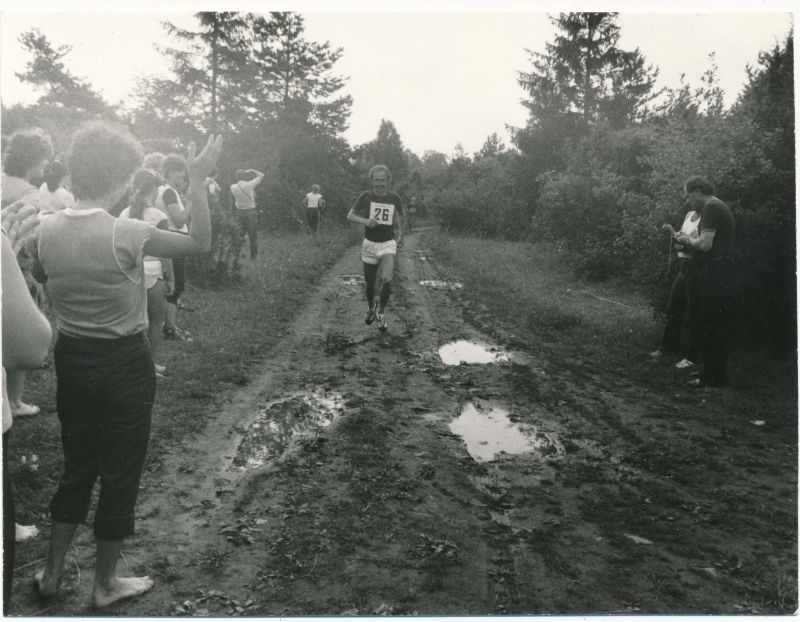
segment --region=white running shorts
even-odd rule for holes
[[[391,240],[384,242],[375,242],[365,239],[362,244],[361,255],[363,263],[375,265],[379,263],[380,258],[385,255],[396,255],[397,247],[396,240]]]

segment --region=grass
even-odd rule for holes
[[[341,257],[343,250],[357,241],[351,229],[334,230],[315,241],[303,234],[267,234],[260,243],[261,255],[253,266],[244,259],[243,280],[212,288],[189,287],[183,298],[191,311],[180,311],[179,324],[190,331],[194,339],[192,343],[164,342],[159,362],[167,366],[169,379],[159,381],[146,471],[157,474],[162,454],[204,426],[204,413],[209,412],[218,396],[231,387],[248,383],[251,365],[269,356],[270,347],[280,339],[284,330],[294,319],[296,310],[302,307],[324,271]],[[18,421],[14,424],[9,458],[19,523],[44,525],[49,522],[48,505],[59,478],[62,458],[58,422],[55,411],[55,374],[52,366],[41,371],[29,372],[24,398],[42,408],[42,415]],[[18,565],[26,562],[25,551],[34,547],[18,547]]]
[[[736,594],[746,608],[763,613],[791,613],[797,604],[796,575],[797,361],[741,341],[741,335],[732,334],[729,352],[729,390],[694,393],[684,387],[685,377],[664,363],[654,364],[647,354],[657,345],[663,325],[647,304],[645,295],[620,281],[589,283],[574,277],[567,259],[547,246],[429,233],[424,246],[431,250],[444,279],[462,281],[464,287],[451,295],[458,297],[467,319],[501,344],[525,349],[554,369],[568,372],[574,386],[584,388],[583,401],[570,402],[568,384],[564,387],[565,405],[582,416],[587,429],[580,432],[603,442],[602,434],[612,431],[627,463],[645,475],[620,483],[617,471],[602,462],[573,460],[560,469],[560,483],[567,488],[587,487],[579,512],[610,533],[622,525],[632,533],[656,539],[674,555],[699,568],[713,566],[719,575],[712,590],[675,581],[673,568],[659,566],[643,555],[649,551],[621,542],[638,556],[612,567],[622,581],[638,563],[649,572],[646,606],[655,611],[679,611],[689,603],[705,612],[731,612],[738,601],[722,604],[714,594]],[[726,542],[735,542],[748,558],[742,571],[733,555],[713,557]],[[640,409],[642,418],[619,419],[614,411],[617,403]],[[647,499],[647,512],[638,513],[635,491]],[[541,539],[557,549],[562,544],[556,537]],[[605,404],[601,393],[615,398]]]
[[[612,282],[591,286],[574,278],[566,261],[548,246],[505,241],[441,235],[430,235],[429,245],[439,262],[458,274],[458,278],[464,282],[463,299],[468,315],[489,328],[493,325],[504,326],[510,340],[528,344],[535,341],[537,349],[556,346],[563,357],[580,365],[583,361],[593,360],[599,369],[614,365],[622,365],[636,353],[651,350],[657,341],[659,328],[652,311],[637,293]]]
[[[559,358],[576,373],[593,374],[599,371],[621,374],[657,389],[670,385],[655,377],[647,360],[647,352],[656,349],[664,323],[656,317],[644,294],[631,284],[618,280],[589,283],[574,277],[569,259],[546,245],[463,237],[442,232],[428,235],[426,243],[444,269],[453,271],[465,287],[460,294],[468,316],[489,332],[496,333],[500,328],[512,346],[515,341],[551,353],[557,351]],[[785,396],[789,419],[796,413],[797,389],[797,369],[795,357],[780,356],[747,344],[737,343],[734,337],[729,351],[731,384],[754,394]]]

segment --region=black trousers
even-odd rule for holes
[[[94,522],[94,536],[106,540],[119,540],[134,533],[134,510],[149,439],[152,410],[156,391],[156,381],[152,357],[144,332],[119,339],[82,339],[59,335],[54,352],[57,387],[56,399],[64,456],[63,472],[50,506],[51,519],[65,523],[80,523],[86,519],[93,487],[99,476],[100,490]]]
[[[2,448],[3,452],[2,465],[3,524],[3,615],[7,617],[9,610],[9,605],[13,580],[13,571],[15,563],[15,507],[10,479],[8,461],[9,441],[11,430],[2,434]]]
[[[721,258],[708,261],[698,274],[698,283],[700,314],[701,352],[704,362],[704,368],[699,378],[706,383],[720,385],[727,381],[727,344],[729,331],[728,320],[732,286],[732,263],[729,259]]]
[[[256,258],[258,251],[258,219],[256,209],[237,209],[236,214],[242,237],[243,238],[246,234],[249,239],[250,253],[250,258]]]
[[[173,266],[173,271],[175,280],[173,293],[166,297],[167,302],[172,304],[177,305],[180,297],[186,286],[188,265],[188,258],[184,257],[172,258]]]
[[[666,322],[660,348],[662,352],[677,355],[697,363],[700,350],[699,319],[700,313],[698,284],[696,263],[690,259],[679,259],[679,269],[671,288],[666,310]]]
[[[319,208],[306,208],[306,213],[308,225],[311,233],[315,234],[319,233],[320,216],[320,212]]]

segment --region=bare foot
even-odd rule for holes
[[[144,577],[133,577],[127,578],[117,577],[111,590],[107,590],[96,585],[94,591],[92,598],[92,605],[96,607],[104,607],[118,601],[145,593],[153,587],[154,582],[148,575]]]

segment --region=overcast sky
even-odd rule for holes
[[[495,4],[506,12],[499,12],[485,2],[461,0],[424,5],[413,1],[400,5],[382,4],[365,6],[357,2],[270,4],[269,9],[301,9],[306,18],[306,37],[344,48],[344,54],[336,66],[337,73],[349,77],[344,90],[355,99],[346,138],[354,145],[373,139],[382,118],[394,122],[406,147],[421,155],[427,148],[451,154],[459,141],[468,152],[476,151],[490,133],[497,132],[508,142],[505,125],[524,126],[527,114],[520,101],[525,95],[517,83],[517,72],[531,68],[525,48],[540,52],[556,33],[545,12],[555,13],[559,10],[601,10],[601,3],[551,6],[531,2]],[[54,45],[68,44],[74,49],[64,60],[72,74],[85,78],[112,103],[128,98],[136,77],[165,72],[166,66],[153,44],[171,44],[159,22],[168,19],[189,27],[195,22],[188,13],[200,9],[198,4],[175,0],[167,6],[182,13],[156,13],[150,0],[135,3],[140,13],[100,12],[132,7],[98,2],[61,3],[58,10],[71,9],[66,13],[52,13],[52,3],[30,0],[24,3],[14,1],[2,19],[2,67],[0,90],[4,105],[35,102],[37,94],[13,76],[23,70],[27,59],[16,38],[31,27],[38,27]],[[757,63],[758,53],[784,41],[793,23],[788,3],[763,1],[755,3],[670,3],[602,4],[602,10],[619,10],[620,48],[640,48],[647,61],[660,69],[659,86],[678,87],[682,73],[691,84],[699,84],[699,76],[709,67],[708,56],[714,51],[728,105],[733,102],[746,80],[745,65]],[[267,7],[238,4],[235,9],[263,11]],[[233,8],[228,4],[202,5],[203,10]],[[690,10],[718,11],[699,15]],[[436,6],[437,14],[424,7]],[[20,12],[47,9],[51,12]]]

